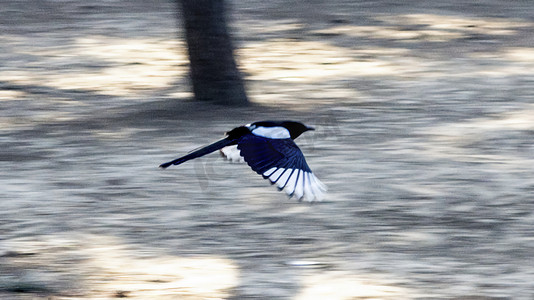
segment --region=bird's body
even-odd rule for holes
[[[251,168],[266,179],[269,179],[272,184],[276,184],[279,190],[285,190],[290,197],[294,196],[299,200],[304,199],[308,201],[322,200],[326,187],[316,177],[308,166],[302,153],[293,140],[306,131],[314,129],[299,122],[289,121],[262,121],[237,127],[226,133],[225,138],[172,161],[160,165],[161,168],[166,168],[172,165],[178,165],[189,160],[220,150],[223,155],[231,160],[238,160],[237,152]]]

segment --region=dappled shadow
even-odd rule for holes
[[[232,7],[238,55],[254,105],[241,109],[190,101],[185,51],[172,2],[96,2],[89,5],[76,1],[38,2],[32,10],[16,0],[6,3],[0,19],[2,30],[0,89],[0,139],[0,181],[2,208],[0,215],[0,298],[29,299],[36,296],[95,298],[127,297],[131,298],[324,299],[461,299],[532,298],[534,287],[532,283],[533,173],[532,154],[534,61],[531,4],[488,1],[475,5],[456,2],[421,1],[404,6],[390,1],[258,1],[234,2]],[[243,165],[228,164],[215,154],[164,172],[157,167],[160,163],[219,138],[236,125],[272,118],[302,120],[318,129],[297,139],[313,171],[330,187],[326,202],[310,205],[290,201]]]
[[[119,298],[123,297],[143,299],[154,297],[161,299],[174,299],[178,296],[184,299],[224,298],[238,282],[238,270],[231,260],[212,256],[174,257],[150,248],[140,249],[125,244],[116,238],[100,235],[83,235],[74,233],[66,235],[43,235],[37,238],[13,240],[8,242],[9,251],[0,258],[5,267],[0,290],[17,291],[24,293],[51,294],[61,297]]]
[[[253,279],[254,274],[239,275],[240,270],[233,260],[215,255],[200,254],[181,256],[169,255],[164,251],[144,245],[129,244],[118,238],[104,235],[73,233],[67,234],[43,235],[9,240],[5,246],[9,251],[2,253],[0,260],[4,267],[1,274],[0,295],[9,295],[8,292],[41,296],[52,295],[56,297],[122,298],[143,299],[155,297],[159,299],[204,299],[208,298],[227,299],[240,299],[251,297],[244,294],[234,294],[240,283],[240,279],[246,281]],[[337,299],[348,299],[352,297],[391,299],[411,297],[416,295],[415,291],[395,286],[395,280],[374,274],[351,274],[347,272],[322,270],[312,267],[306,272],[306,262],[302,261],[304,270],[308,275],[301,277],[302,290],[294,299],[323,299],[328,296]],[[277,288],[281,288],[294,278],[286,273],[277,283]],[[289,265],[285,268],[296,268]],[[259,294],[253,297],[263,296]]]

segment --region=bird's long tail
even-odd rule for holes
[[[227,146],[233,144],[237,140],[229,138],[225,138],[202,148],[177,159],[162,164],[158,167],[166,168],[172,165],[178,165],[192,159],[206,155]]]

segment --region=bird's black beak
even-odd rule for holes
[[[313,130],[311,131],[315,130],[315,128],[310,126],[307,126],[307,130]]]

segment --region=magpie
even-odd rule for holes
[[[325,185],[313,174],[305,159],[304,155],[293,140],[305,132],[314,129],[299,122],[291,121],[260,121],[235,128],[227,132],[225,138],[171,161],[164,163],[159,166],[164,169],[172,165],[178,165],[195,158],[201,157],[219,149],[223,156],[231,161],[243,160],[257,173],[267,179],[281,191],[284,190],[290,198],[294,196],[300,201],[303,199],[310,202],[322,200],[327,189]]]

